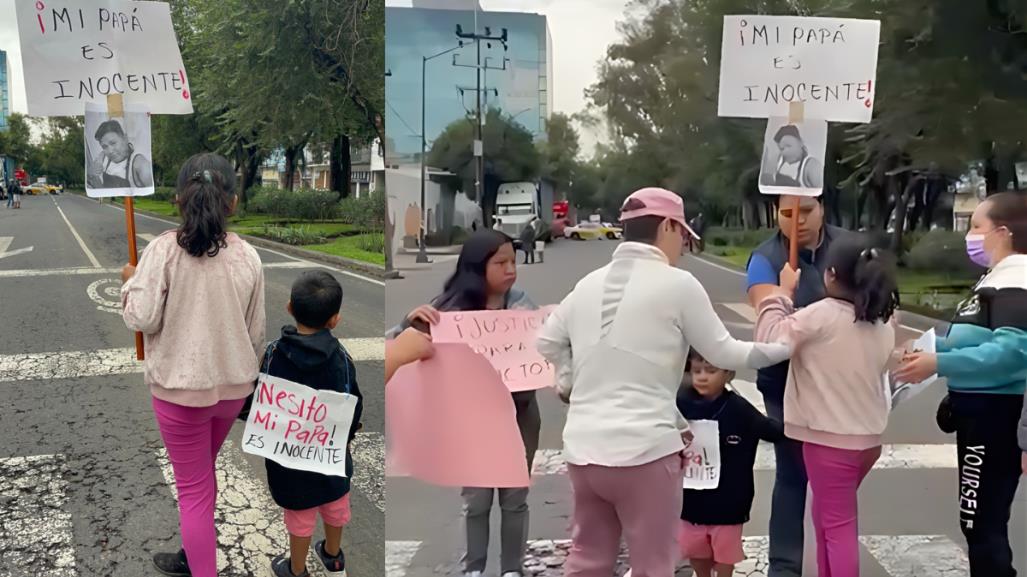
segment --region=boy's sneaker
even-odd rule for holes
[[[291,568],[291,559],[283,554],[280,554],[273,559],[271,563],[271,571],[272,577],[311,577],[305,567],[301,574],[293,574]]]
[[[315,549],[318,558],[321,562],[325,570],[326,574],[330,577],[346,577],[345,560],[344,554],[340,547],[339,555],[334,557],[327,555],[325,548],[325,540],[320,540],[315,545]]]
[[[157,553],[153,555],[153,563],[156,569],[163,574],[172,577],[191,577],[191,571],[188,564],[184,550],[180,550],[176,553]]]

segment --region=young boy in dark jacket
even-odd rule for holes
[[[352,441],[361,426],[362,397],[357,384],[354,363],[345,349],[331,332],[339,322],[343,292],[337,280],[325,271],[304,272],[292,285],[288,309],[297,325],[283,327],[281,337],[268,346],[261,367],[261,372],[320,390],[348,393],[358,398],[348,441]],[[286,468],[270,460],[265,461],[270,491],[275,502],[285,509],[285,524],[290,536],[290,556],[278,555],[272,562],[272,572],[277,577],[309,577],[305,564],[318,513],[322,516],[326,539],[315,544],[315,550],[328,575],[336,577],[345,577],[345,559],[341,547],[342,528],[350,519],[349,490],[354,466],[347,442],[345,469],[346,477],[332,476]]]
[[[783,425],[766,417],[741,396],[724,388],[734,377],[734,372],[714,367],[693,350],[690,354],[687,369],[691,377],[691,386],[683,386],[677,398],[678,409],[687,420],[717,420],[719,432],[720,470],[718,486],[714,489],[684,489],[679,540],[683,557],[689,559],[697,577],[732,575],[734,566],[745,558],[742,546],[742,527],[748,521],[754,496],[753,472],[759,440],[775,442],[784,438]]]

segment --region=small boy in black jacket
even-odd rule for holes
[[[262,361],[261,372],[320,390],[348,393],[358,398],[349,438],[351,442],[361,426],[362,397],[357,384],[354,364],[348,353],[331,332],[339,322],[343,295],[341,287],[333,276],[323,271],[304,272],[292,285],[288,309],[297,325],[283,327],[280,338],[269,345]],[[305,563],[319,511],[323,520],[326,539],[315,544],[315,550],[328,575],[336,577],[345,577],[345,559],[341,547],[342,530],[350,517],[349,490],[354,467],[348,444],[345,458],[346,477],[332,476],[286,468],[270,460],[265,461],[270,491],[275,502],[285,509],[285,524],[290,536],[290,556],[278,555],[272,560],[272,572],[277,577],[309,577]]]
[[[714,367],[693,350],[690,354],[687,369],[691,376],[691,387],[683,386],[677,398],[678,409],[687,420],[715,420],[719,426],[720,474],[717,488],[704,490],[684,489],[679,540],[683,557],[688,558],[698,577],[731,576],[735,565],[745,559],[742,544],[742,527],[748,521],[755,491],[753,473],[759,439],[774,442],[784,438],[782,424],[766,417],[741,396],[724,388],[734,377],[734,372]]]

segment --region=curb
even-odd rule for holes
[[[249,235],[239,234],[239,236],[254,246],[276,251],[307,260],[333,265],[380,279],[398,278],[398,273],[394,271],[390,272],[383,266],[301,248]],[[135,208],[133,212],[155,218],[165,220],[172,220],[172,217]],[[119,206],[123,208],[123,204],[114,202]]]

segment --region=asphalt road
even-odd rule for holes
[[[940,433],[934,421],[935,408],[945,390],[941,382],[894,411],[884,440],[890,450],[867,479],[861,491],[860,524],[863,545],[861,574],[865,577],[963,577],[968,573],[957,516],[957,482],[954,437]],[[388,477],[387,486],[388,501],[386,563],[388,577],[421,577],[459,574],[459,559],[464,547],[460,496],[457,491],[427,486],[412,479]],[[565,413],[562,405],[550,391],[541,391],[542,436],[529,503],[531,508],[529,567],[535,575],[561,575],[562,554],[570,534],[571,492],[559,452]],[[607,263],[615,244],[609,241],[560,241],[546,249],[546,263],[520,267],[518,284],[539,304],[558,303],[584,274]],[[746,303],[742,273],[721,264],[688,256],[678,263],[701,280],[723,321],[737,338],[752,339],[753,313]],[[406,312],[436,296],[455,263],[455,256],[436,256],[432,267],[408,264],[404,279],[387,281],[388,324],[398,322]],[[764,576],[766,537],[773,477],[773,455],[763,451],[756,469],[757,493],[750,522],[745,528],[748,562],[738,567],[736,575]],[[1021,572],[1027,571],[1027,490],[1024,482],[1018,495],[1012,525],[1013,546]],[[912,338],[928,327],[945,324],[906,314],[900,339]],[[755,376],[751,371],[738,374],[738,390],[758,407],[762,401],[753,384]],[[816,575],[812,527],[807,529],[806,575]],[[494,538],[488,576],[498,575],[498,539]],[[498,536],[498,518],[494,514],[493,536]]]
[[[44,576],[48,577],[143,576],[157,575],[150,562],[152,552],[178,549],[180,543],[173,482],[152,413],[148,391],[142,382],[141,367],[133,359],[134,336],[124,328],[119,312],[119,269],[127,260],[124,211],[114,206],[74,195],[23,197],[22,210],[0,210],[0,419],[0,577]],[[358,380],[365,398],[364,427],[354,451],[357,464],[352,521],[345,531],[343,546],[352,575],[382,575],[384,528],[383,463],[384,296],[382,282],[323,266],[334,274],[344,288],[343,321],[335,332],[357,361]],[[270,558],[288,548],[280,511],[269,498],[262,461],[239,450],[243,424],[238,422],[220,456],[218,519],[221,576],[267,575]],[[285,309],[292,280],[301,272],[322,266],[260,248],[265,268],[269,340],[291,321]],[[139,215],[137,219],[140,246],[175,224]]]

